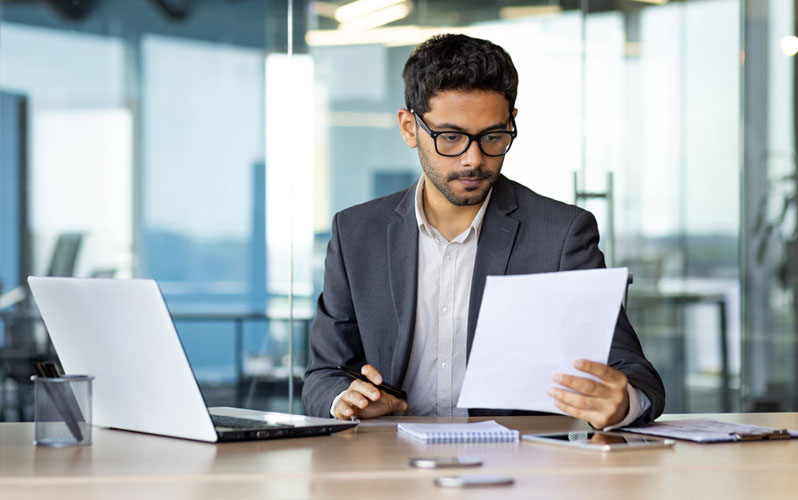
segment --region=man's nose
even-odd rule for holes
[[[484,158],[482,152],[479,147],[478,141],[472,141],[468,148],[462,155],[462,162],[463,166],[476,166],[481,165]]]

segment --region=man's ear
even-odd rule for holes
[[[517,118],[517,112],[518,112],[517,108],[514,108],[512,112],[513,118]]]
[[[416,123],[414,114],[408,110],[403,108],[399,110],[397,115],[400,131],[405,142],[410,148],[416,148],[417,146]]]

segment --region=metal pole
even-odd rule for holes
[[[607,176],[606,199],[608,207],[608,213],[607,217],[608,221],[608,230],[606,251],[607,249],[606,263],[608,267],[614,267],[615,261],[615,232],[614,203],[614,180],[613,171],[608,171]]]
[[[294,235],[293,231],[294,223],[290,224],[289,263],[289,292],[288,301],[289,315],[288,322],[289,320],[288,369],[288,413],[293,414],[294,384],[293,376],[294,360],[294,351],[293,347],[294,339],[294,313],[293,309],[294,281]],[[289,60],[289,72],[290,78],[294,78],[293,63],[293,0],[288,0],[287,9],[287,52]],[[293,210],[291,210],[291,217],[293,220]],[[293,189],[294,177],[291,182]]]

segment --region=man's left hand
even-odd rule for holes
[[[555,399],[555,405],[568,415],[587,421],[595,428],[604,428],[622,421],[626,416],[629,410],[628,384],[627,377],[622,373],[605,364],[586,360],[577,360],[574,364],[574,368],[597,377],[601,381],[565,374],[554,374],[553,381],[570,390],[553,387],[547,392]]]

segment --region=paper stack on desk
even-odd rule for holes
[[[488,276],[458,406],[464,408],[517,409],[561,413],[546,390],[553,385],[552,376],[557,372],[589,377],[572,366],[576,359],[586,359],[603,363],[607,361],[628,277],[627,268],[613,268],[526,275]]]
[[[740,423],[733,423],[704,418],[698,419],[675,420],[652,423],[646,426],[622,428],[624,431],[692,441],[702,443],[708,443],[738,441],[751,441],[774,440],[798,438],[798,431],[772,428]]]

